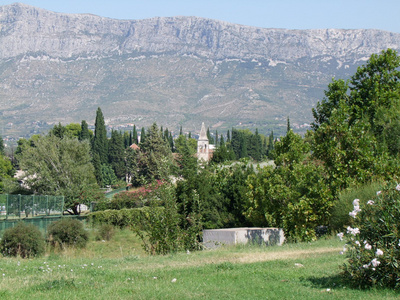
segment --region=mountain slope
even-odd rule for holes
[[[143,20],[115,20],[87,14],[60,14],[21,4],[0,6],[0,109],[5,135],[10,134],[32,133],[43,128],[44,122],[80,122],[83,118],[92,123],[98,106],[102,108],[108,123],[112,125],[134,123],[140,126],[147,126],[153,122],[175,129],[181,124],[185,130],[198,131],[202,120],[221,129],[236,126],[257,127],[265,131],[285,126],[286,117],[290,116],[292,124],[311,123],[311,107],[323,97],[323,91],[333,76],[347,77],[372,54],[387,48],[400,49],[400,34],[374,30],[293,30],[256,28],[196,17],[155,18]]]

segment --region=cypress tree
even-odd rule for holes
[[[145,128],[143,126],[141,130],[140,140],[140,144],[143,144],[145,142],[146,138]]]
[[[172,134],[170,131],[169,135],[168,142],[170,146],[171,150],[171,152],[174,152],[174,143]]]
[[[92,161],[94,168],[95,171],[94,171],[97,183],[101,187],[103,186],[102,173],[101,163],[99,154],[96,151],[93,155],[93,161]]]
[[[214,139],[211,135],[209,128],[208,126],[207,131],[207,137],[209,141],[209,144],[214,144]]]
[[[220,145],[218,146],[222,147],[225,146],[224,138],[222,134],[221,133],[220,141]]]
[[[5,150],[4,141],[1,135],[0,138],[0,155],[5,155]]]
[[[164,132],[162,130],[160,131],[164,133],[163,134],[164,141],[165,140],[169,142],[169,132],[167,127]]]
[[[99,158],[101,163],[107,163],[108,161],[108,145],[107,134],[103,114],[99,106],[96,113],[95,128],[95,133],[93,141],[93,153],[97,153],[99,154]]]
[[[218,132],[216,129],[215,140],[215,145],[217,148],[218,144]]]
[[[230,143],[231,141],[230,132],[228,129],[227,134],[227,143]]]
[[[90,140],[90,135],[87,122],[84,120],[82,120],[81,123],[81,131],[80,131],[78,139],[81,141],[84,140]]]
[[[110,165],[114,171],[115,175],[119,178],[121,178],[126,175],[125,174],[124,150],[124,147],[122,134],[117,131],[112,130],[111,138],[109,142],[109,152],[108,156],[109,160],[108,161]]]
[[[180,131],[179,135],[183,135],[182,126],[180,126]]]
[[[258,132],[258,130],[256,127],[255,135],[252,137],[254,146],[254,154],[253,158],[258,161],[260,161],[262,158],[262,141],[261,137]]]
[[[132,142],[136,144],[138,144],[138,136],[136,128],[136,125],[134,125],[133,129],[132,138]]]
[[[272,159],[273,157],[274,143],[274,134],[272,130],[271,133],[269,136],[268,146],[267,149],[267,154],[268,158]]]

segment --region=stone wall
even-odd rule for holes
[[[276,245],[282,245],[285,239],[283,230],[279,228],[228,228],[226,229],[215,229],[203,230],[203,245],[207,248],[215,248],[221,245],[225,245],[246,244],[248,243],[263,244],[267,246]]]

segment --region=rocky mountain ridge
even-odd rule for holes
[[[269,29],[246,26],[197,17],[163,17],[140,20],[118,20],[87,14],[69,14],[57,13],[17,3],[0,7],[1,44],[0,59],[9,58],[28,53],[45,53],[51,57],[66,58],[81,56],[106,56],[118,54],[152,53],[157,54],[173,52],[177,55],[191,54],[212,59],[236,58],[241,59],[269,59],[279,61],[293,61],[304,57],[331,56],[343,59],[362,59],[385,48],[398,48],[400,44],[400,34],[376,30],[348,30],[330,29],[308,30]]]
[[[323,97],[323,91],[333,76],[347,77],[373,53],[377,53],[387,48],[400,49],[400,34],[376,30],[341,30],[337,29],[303,30],[269,29],[246,26],[196,17],[175,17],[138,20],[116,20],[88,14],[62,14],[17,3],[0,7],[0,113],[6,134],[19,133],[30,127],[33,122],[78,122],[83,119],[92,121],[97,106],[104,108],[110,124],[136,123],[140,126],[146,126],[156,119],[173,129],[182,124],[188,130],[194,130],[204,120],[218,128],[240,125],[258,126],[270,130],[288,115],[296,124],[310,123],[311,107]]]

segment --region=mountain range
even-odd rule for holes
[[[118,20],[87,14],[67,14],[53,12],[19,3],[0,7],[0,122],[3,136],[18,137],[40,132],[57,123],[65,124],[84,120],[93,125],[97,107],[101,107],[107,124],[116,128],[127,128],[135,123],[137,127],[148,126],[154,122],[176,132],[181,125],[184,131],[199,132],[201,123],[205,122],[213,130],[223,131],[232,127],[256,129],[264,133],[285,131],[288,116],[295,130],[304,131],[312,120],[311,108],[324,97],[324,91],[333,77],[347,78],[374,53],[390,48],[398,51],[400,47],[400,34],[377,30],[347,29],[291,30],[253,27],[196,17],[163,17],[140,20]]]

